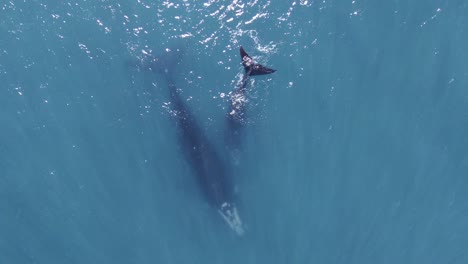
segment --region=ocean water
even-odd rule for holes
[[[468,263],[468,1],[297,1],[218,1],[109,1],[4,0],[0,5],[0,263],[406,263]],[[209,139],[223,152],[224,120],[229,102],[227,94],[233,89],[243,73],[238,49],[241,44],[254,59],[277,70],[274,74],[252,78],[248,87],[248,104],[243,142],[233,180],[246,232],[243,236],[235,235],[202,196],[180,146],[171,113],[167,87],[160,76],[146,71],[139,71],[128,62],[140,60],[146,54],[159,54],[175,44],[185,46],[185,54],[177,68],[177,85]]]

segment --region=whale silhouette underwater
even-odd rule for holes
[[[234,188],[232,182],[231,171],[223,158],[205,134],[180,95],[180,91],[177,87],[173,76],[177,73],[177,68],[185,51],[181,46],[173,49],[168,49],[160,56],[148,55],[139,63],[139,67],[156,73],[162,76],[169,90],[171,111],[177,126],[179,140],[186,159],[192,170],[207,202],[217,210],[224,220],[235,233],[241,235],[246,231],[239,216],[234,195]],[[226,116],[226,145],[228,149],[237,149],[241,143],[242,128],[244,127],[244,116],[247,102],[246,95],[248,80],[251,76],[271,74],[276,70],[263,66],[254,61],[241,46],[240,55],[245,72],[239,82],[230,94],[229,107]]]

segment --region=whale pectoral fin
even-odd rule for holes
[[[270,74],[276,71],[276,70],[269,68],[255,62],[245,51],[241,45],[240,50],[240,54],[242,61],[242,63],[246,72],[249,75],[261,75]]]

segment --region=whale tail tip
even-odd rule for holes
[[[241,45],[240,50],[240,54],[242,61],[242,63],[247,74],[252,76],[255,75],[264,75],[274,73],[276,70],[269,68],[258,63],[253,60],[247,53]]]

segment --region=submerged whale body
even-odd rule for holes
[[[183,48],[179,47],[167,51],[163,56],[157,57],[150,57],[144,60],[139,66],[152,71],[163,76],[169,90],[172,111],[177,125],[180,143],[187,161],[190,165],[196,177],[198,183],[207,201],[217,209],[219,213],[226,222],[237,234],[242,235],[244,232],[244,228],[236,207],[231,172],[228,166],[202,130],[180,95],[174,79],[174,74],[177,74],[176,70],[184,52]],[[229,111],[227,115],[227,127],[230,137],[228,140],[229,145],[234,148],[236,144],[240,144],[240,133],[243,123],[242,119],[245,111],[245,100],[238,99],[245,96],[247,81],[250,76],[268,74],[276,71],[256,63],[240,46],[240,53],[245,72],[244,76],[231,94],[231,101]]]

